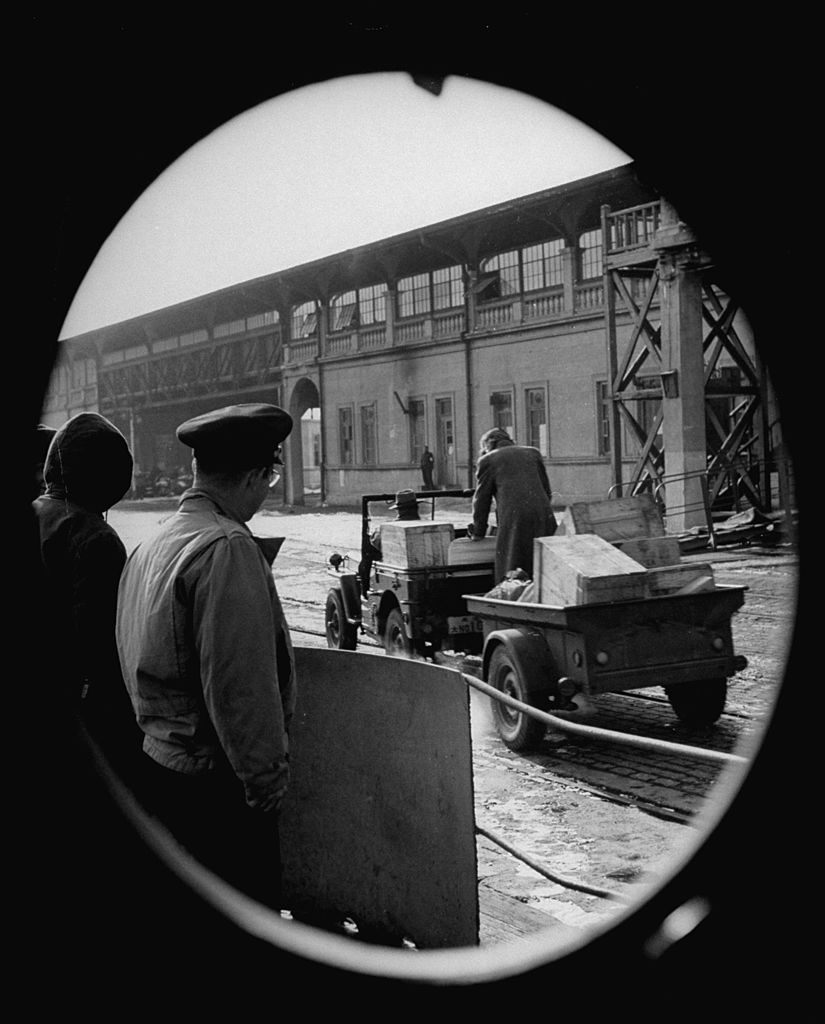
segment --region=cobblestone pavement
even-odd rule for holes
[[[742,770],[600,742],[548,735],[535,752],[516,754],[508,750],[492,729],[488,697],[472,690],[473,768],[477,822],[555,873],[631,898],[661,877],[675,857],[697,838],[696,816],[726,800]],[[733,618],[734,649],[748,658],[748,666],[730,682],[726,712],[714,726],[700,733],[687,731],[676,718],[662,691],[646,690],[635,695],[606,694],[595,699],[597,714],[587,724],[745,755],[753,750],[778,692],[794,614],[797,561],[792,551],[742,549],[687,555],[686,560],[711,561],[717,582],[747,586],[744,606]],[[312,510],[300,512],[266,509],[249,524],[259,535],[287,537],[275,565],[275,574],[296,644],[325,647],[323,605],[331,582],[325,565],[332,551],[351,552],[357,545],[360,518],[356,513]],[[491,897],[519,903],[533,914],[532,922],[520,921],[521,930],[559,924],[581,929],[619,914],[623,904],[573,890],[550,880],[481,835],[477,841],[479,881],[485,907]],[[110,520],[130,548],[149,533],[176,507],[173,498],[158,504],[135,503],[112,510]],[[382,647],[369,640],[358,645],[362,652],[384,657]],[[500,927],[493,939],[482,918],[482,941],[500,941]]]

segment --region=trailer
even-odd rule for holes
[[[403,549],[403,535],[390,553],[387,541],[380,557],[375,556],[370,540],[374,504],[386,510],[395,497],[394,493],[371,494],[362,497],[361,547],[360,558],[337,554],[330,557],[330,574],[336,580],[326,596],[325,627],[328,648],[356,651],[359,637],[365,635],[382,643],[390,656],[432,658],[436,652],[447,649],[465,653],[481,653],[483,638],[482,620],[468,613],[465,593],[487,593],[493,586],[494,538],[453,546],[452,541],[466,540],[467,528],[436,519],[436,506],[451,503],[458,519],[462,498],[468,506],[473,490],[417,491],[416,500],[430,508],[430,516],[414,524],[408,522],[410,552]],[[404,533],[399,524],[387,521],[386,525],[400,534]]]
[[[725,708],[728,679],[747,665],[747,658],[734,653],[731,618],[744,602],[745,586],[715,586],[708,591],[554,607],[529,601],[507,600],[466,593],[467,610],[483,622],[482,678],[490,685],[527,705],[549,713],[574,710],[592,695],[662,687],[678,719],[693,727],[706,726],[716,721]],[[510,749],[523,750],[534,746],[545,736],[546,724],[491,697],[492,712],[499,735]]]

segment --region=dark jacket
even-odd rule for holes
[[[44,604],[49,622],[43,638],[62,677],[62,691],[68,703],[77,707],[88,729],[109,756],[137,740],[138,733],[121,675],[115,641],[115,619],[118,581],[126,558],[125,547],[115,531],[104,519],[104,512],[122,498],[131,484],[132,458],[125,438],[107,419],[95,413],[80,413],[59,429],[50,447],[44,469],[46,492],[32,502],[38,525],[45,584]]]
[[[501,582],[508,571],[521,567],[532,579],[533,569],[533,542],[536,537],[553,535],[557,526],[551,504],[551,488],[540,452],[532,447],[507,444],[488,452],[479,459],[477,470],[477,485],[473,500],[473,534],[482,538],[487,529],[491,503],[495,500],[497,522],[496,543],[495,583]]]

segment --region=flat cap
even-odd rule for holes
[[[181,442],[194,449],[195,454],[228,468],[243,468],[281,462],[278,451],[280,444],[292,432],[293,418],[284,410],[274,405],[259,403],[248,403],[228,406],[191,418],[177,427],[176,435]]]

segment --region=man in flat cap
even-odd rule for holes
[[[179,440],[193,449],[193,486],[182,494],[177,512],[163,523],[158,533],[132,551],[123,572],[118,598],[117,641],[124,677],[143,736],[143,750],[148,759],[145,805],[195,858],[241,890],[276,909],[280,908],[280,857],[277,816],[288,784],[288,732],[296,696],[291,640],[269,564],[246,523],[262,506],[281,464],[281,444],[294,426],[291,417],[278,406],[242,403],[188,419],[176,429]]]

